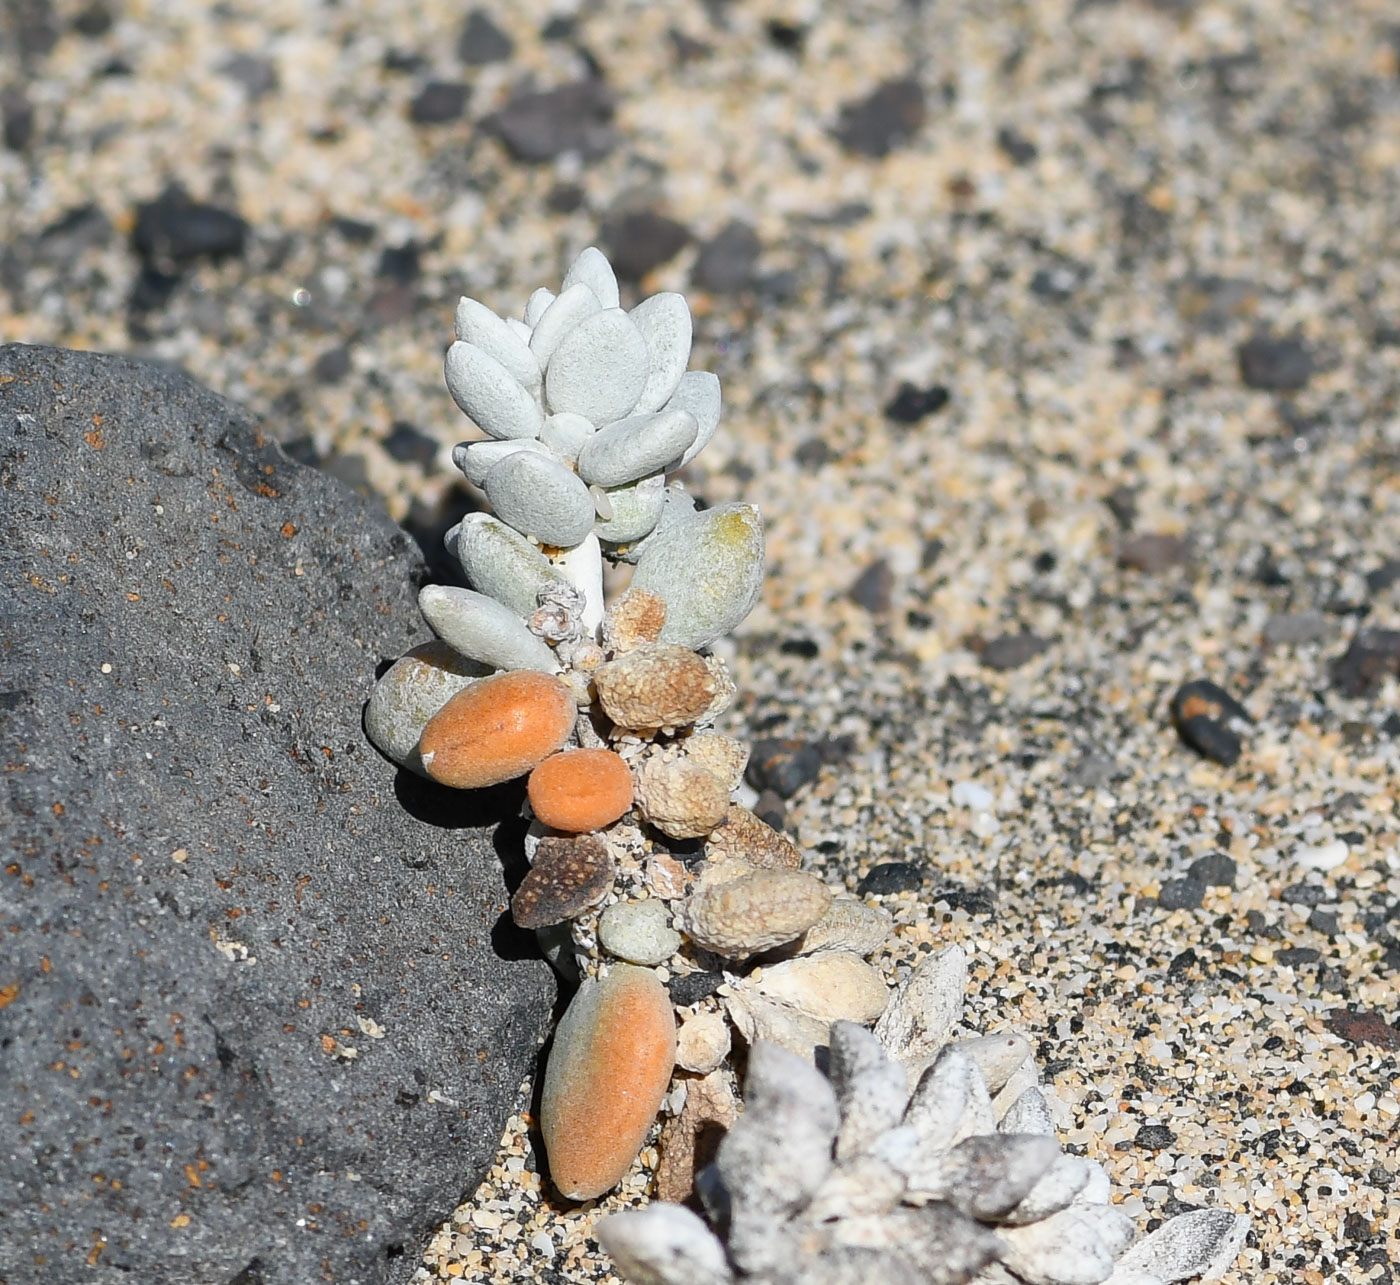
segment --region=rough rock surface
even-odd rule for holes
[[[471,804],[395,769],[363,740],[359,712],[379,666],[422,635],[412,594],[422,565],[404,533],[334,481],[290,462],[242,411],[169,369],[48,348],[0,348],[0,706],[6,785],[0,797],[0,995],[0,1058],[5,1140],[0,1166],[0,1280],[107,1281],[379,1284],[408,1278],[427,1234],[483,1175],[547,1021],[553,990],[548,973],[501,924],[506,895],[489,828],[501,803]]]

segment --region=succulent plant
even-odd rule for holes
[[[697,1182],[710,1225],[682,1205],[660,1203],[603,1219],[596,1234],[626,1279],[637,1285],[856,1285],[870,1281],[933,1285],[1153,1285],[1219,1276],[1235,1258],[1249,1228],[1248,1218],[1215,1208],[1185,1212],[1138,1240],[1131,1220],[1110,1203],[1110,1179],[1097,1163],[1060,1151],[1046,1095],[1037,1084],[1028,1042],[1015,1035],[953,1039],[966,981],[966,962],[959,947],[951,947],[925,961],[897,990],[873,1031],[842,1020],[831,1025],[826,1076],[805,1058],[764,1040],[751,1045],[742,1111]]]
[[[447,389],[487,437],[457,446],[453,461],[484,492],[494,512],[470,514],[445,537],[471,588],[428,586],[419,607],[438,640],[417,647],[388,670],[369,697],[364,724],[371,739],[394,762],[449,786],[473,790],[528,774],[529,872],[511,900],[516,922],[538,932],[547,957],[581,986],[555,1040],[541,1112],[556,1183],[569,1196],[588,1199],[616,1183],[635,1155],[670,1083],[678,1044],[672,1004],[648,965],[685,974],[782,946],[824,957],[770,969],[775,994],[734,979],[723,1002],[741,1031],[777,1030],[806,1052],[823,1042],[830,1017],[878,1015],[888,990],[865,959],[889,931],[888,915],[834,899],[819,877],[802,871],[798,848],[736,801],[749,752],[741,742],[710,729],[735,692],[723,663],[708,650],[754,607],[763,581],[763,531],[757,509],[742,503],[702,509],[666,474],[689,463],[715,434],[721,410],[719,381],[706,371],[688,371],[692,318],[682,296],[663,292],[623,312],[616,278],[602,253],[590,247],[573,262],[558,293],[536,290],[518,321],[463,298],[445,363]],[[683,1066],[713,1068],[730,1048],[719,999],[708,999],[679,1048]],[[627,1081],[616,1040],[642,1042],[638,1013],[652,1029],[645,1081]],[[604,563],[631,564],[631,586],[611,603],[604,602]],[[692,869],[672,858],[671,846],[699,840],[705,861]]]

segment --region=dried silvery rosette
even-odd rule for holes
[[[1239,1254],[1250,1220],[1224,1209],[1199,1209],[1179,1215],[1139,1240],[1133,1222],[1112,1203],[1109,1176],[1096,1162],[1063,1152],[1056,1140],[1050,1099],[1039,1084],[1027,1040],[1014,1034],[956,1038],[967,978],[967,958],[956,945],[928,959],[901,984],[871,1032],[849,1020],[831,1024],[825,1074],[804,1057],[762,1039],[750,1048],[742,1111],[697,1182],[709,1224],[683,1205],[656,1203],[643,1210],[612,1215],[597,1226],[600,1242],[632,1285],[976,1285],[1151,1285],[1217,1279]]]

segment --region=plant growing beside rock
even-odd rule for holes
[[[494,510],[470,514],[445,537],[471,588],[427,586],[418,603],[436,637],[398,660],[371,692],[364,721],[369,738],[398,765],[464,791],[526,777],[529,871],[512,898],[512,913],[577,991],[558,1027],[544,1078],[540,1123],[554,1183],[569,1199],[597,1198],[623,1179],[665,1106],[656,1187],[664,1201],[700,1194],[715,1230],[676,1205],[609,1219],[599,1234],[626,1274],[637,1283],[907,1280],[1149,1285],[1208,1272],[1233,1258],[1246,1225],[1228,1214],[1172,1224],[1131,1248],[1132,1227],[1110,1207],[1104,1172],[1059,1150],[1026,1040],[1013,1035],[953,1041],[967,976],[956,947],[923,965],[894,995],[868,958],[889,938],[891,917],[803,870],[800,849],[741,803],[748,747],[713,728],[735,689],[713,645],[747,616],[762,589],[762,520],[750,504],[703,509],[668,475],[694,460],[718,428],[722,395],[715,375],[688,369],[692,318],[681,295],[662,292],[624,311],[608,259],[590,247],[570,267],[560,291],[536,290],[518,320],[461,299],[444,373],[454,400],[487,436],[455,448],[454,461]],[[734,1030],[750,1051],[744,1114],[730,1055]],[[626,591],[604,600],[604,565],[632,568]],[[701,1137],[728,1129],[711,1165]]]
[[[748,747],[713,728],[735,689],[712,645],[749,614],[761,590],[764,554],[761,519],[751,504],[703,509],[666,475],[692,461],[718,427],[722,400],[716,376],[688,369],[692,319],[682,296],[663,292],[623,312],[616,278],[601,251],[589,248],[570,267],[559,293],[537,290],[517,321],[463,298],[445,365],[447,388],[487,437],[457,447],[453,459],[494,510],[469,515],[445,537],[471,589],[429,586],[420,593],[421,612],[437,636],[397,661],[376,686],[365,709],[368,736],[396,764],[465,791],[527,776],[530,870],[511,900],[516,923],[537,931],[547,955],[579,989],[557,1032],[545,1079],[541,1123],[555,1184],[572,1199],[597,1197],[621,1180],[654,1123],[677,1066],[692,1074],[722,1073],[724,1100],[732,1104],[729,1018],[747,1038],[777,1037],[810,1054],[835,1018],[873,1020],[889,990],[866,959],[888,935],[888,915],[834,892],[802,866],[798,847],[739,802]],[[692,1152],[678,1116],[664,1141],[678,1191],[691,1181],[676,1159]],[[721,972],[778,947],[791,956],[750,980]],[[610,604],[604,600],[604,568],[631,566],[630,586]]]

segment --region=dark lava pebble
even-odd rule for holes
[[[426,466],[431,464],[437,457],[438,445],[435,440],[411,424],[404,421],[395,421],[382,444],[386,452],[395,460],[402,463],[416,463]]]
[[[1380,1013],[1373,1011],[1352,1012],[1347,1010],[1334,1010],[1328,1014],[1325,1024],[1332,1033],[1351,1044],[1371,1044],[1388,1051],[1400,1051],[1400,1030],[1388,1024]]]
[[[279,80],[275,64],[266,59],[247,53],[236,53],[219,66],[219,72],[241,86],[250,100],[257,101],[278,88]]]
[[[1134,1144],[1139,1147],[1155,1150],[1161,1150],[1172,1146],[1176,1141],[1176,1135],[1171,1129],[1164,1125],[1156,1124],[1144,1124],[1137,1131],[1134,1138]]]
[[[1400,675],[1400,629],[1363,629],[1356,634],[1345,653],[1332,662],[1331,671],[1334,684],[1343,695],[1349,697],[1361,696],[1377,685],[1388,675]]]
[[[32,103],[20,88],[6,88],[0,95],[0,115],[3,119],[3,142],[8,150],[18,152],[25,150],[34,136],[35,115]]]
[[[1192,862],[1188,870],[1189,877],[1196,880],[1209,887],[1225,887],[1232,888],[1236,887],[1237,863],[1225,853],[1214,852],[1205,855]]]
[[[1125,540],[1119,549],[1118,558],[1120,566],[1150,574],[1158,574],[1173,567],[1185,564],[1190,558],[1190,548],[1188,542],[1180,536],[1162,533],[1143,533]]]
[[[96,1],[86,6],[78,13],[73,22],[73,29],[83,36],[93,38],[105,35],[113,26],[113,15],[108,5]]]
[[[1036,145],[1010,127],[1003,127],[998,130],[996,140],[998,148],[1015,164],[1019,166],[1028,164],[1038,156],[1038,149]]]
[[[865,98],[844,105],[833,133],[840,144],[850,153],[877,158],[886,156],[896,147],[909,140],[923,124],[925,113],[924,95],[920,85],[912,79],[901,79],[883,83]]]
[[[399,246],[386,247],[382,252],[376,270],[376,275],[379,279],[401,284],[411,284],[421,276],[421,254],[417,243],[411,240]]]
[[[657,267],[673,258],[692,239],[689,230],[677,221],[654,211],[644,210],[627,210],[609,217],[601,230],[601,239],[619,280],[637,282]]]
[[[886,418],[896,423],[908,425],[913,424],[943,409],[950,400],[949,390],[943,385],[935,384],[925,388],[920,388],[906,382],[900,385],[895,395],[885,406],[883,412]]]
[[[1320,908],[1314,908],[1310,913],[1308,920],[1309,927],[1329,938],[1335,938],[1340,930],[1338,913],[1334,911],[1325,911]]]
[[[409,108],[409,117],[413,123],[424,125],[449,123],[460,119],[465,111],[467,100],[467,86],[461,82],[433,80],[424,85],[412,101]]]
[[[460,61],[467,65],[484,65],[508,59],[514,51],[514,43],[507,33],[501,30],[483,9],[474,9],[467,15],[457,45],[457,55]]]
[[[1277,338],[1265,335],[1257,335],[1239,346],[1237,356],[1241,378],[1248,387],[1266,391],[1298,391],[1308,383],[1314,368],[1312,357],[1307,347],[1299,340]]]
[[[1137,517],[1137,491],[1132,487],[1122,483],[1104,496],[1104,502],[1120,528],[1125,531],[1131,529]]]
[[[979,659],[984,667],[999,671],[1014,670],[1028,663],[1049,647],[1049,641],[1034,634],[1024,632],[1019,634],[999,636],[986,642],[981,651]]]
[[[849,600],[871,613],[878,614],[889,611],[894,587],[894,573],[886,560],[880,558],[865,568],[848,588],[846,595]]]
[[[1202,755],[1229,767],[1238,760],[1242,747],[1240,739],[1227,725],[1227,720],[1238,719],[1248,722],[1254,721],[1238,700],[1216,684],[1203,679],[1184,683],[1172,696],[1170,706],[1172,719],[1182,740]]]
[[[818,470],[835,458],[835,454],[828,443],[820,437],[813,437],[805,440],[796,447],[793,458],[803,469]]]
[[[1374,594],[1378,594],[1400,582],[1400,559],[1387,559],[1378,566],[1365,574],[1365,580],[1369,591]]]
[[[673,975],[668,984],[669,993],[673,1004],[684,1007],[693,1004],[710,995],[724,982],[722,973],[709,971],[700,971],[682,975]]]
[[[786,806],[784,800],[774,791],[770,789],[762,792],[755,803],[753,810],[757,817],[775,830],[782,831],[786,821]]]
[[[601,81],[589,78],[550,90],[525,92],[512,97],[503,107],[482,122],[484,128],[497,135],[517,160],[536,163],[552,160],[567,152],[576,151],[586,160],[598,159],[612,149],[617,138],[611,124],[614,107],[613,96]]]
[[[952,910],[962,910],[971,915],[991,915],[996,911],[997,899],[995,890],[991,888],[973,888],[954,885],[938,889],[930,899],[932,903],[945,902]]]
[[[743,292],[753,284],[761,244],[754,227],[740,220],[733,220],[701,247],[692,272],[692,280],[698,288],[714,293],[725,294]]]
[[[248,224],[236,213],[214,205],[193,200],[179,184],[171,184],[155,199],[137,206],[131,244],[145,265],[165,273],[175,273],[201,259],[218,260],[241,255],[244,251],[249,230]]]
[[[574,183],[559,183],[554,186],[547,195],[545,201],[546,207],[551,213],[560,214],[573,213],[583,206],[586,196],[584,188]]]
[[[1278,893],[1278,899],[1287,904],[1298,905],[1311,908],[1323,903],[1329,899],[1328,890],[1321,885],[1301,882],[1286,886]]]
[[[318,382],[324,384],[336,384],[351,371],[351,355],[349,349],[343,345],[339,345],[320,354],[313,363],[312,374]]]
[[[1190,909],[1199,909],[1203,902],[1207,884],[1194,877],[1186,876],[1168,880],[1163,883],[1158,898],[1160,904],[1167,910]]]
[[[348,243],[355,245],[367,244],[374,238],[375,228],[373,224],[344,216],[331,216],[330,227]]]
[[[747,780],[757,791],[771,790],[783,799],[791,798],[800,788],[816,779],[825,759],[821,745],[814,741],[787,738],[783,739],[761,739],[753,743],[746,773]]]
[[[913,862],[895,861],[876,865],[858,882],[857,891],[862,895],[888,895],[917,890],[922,886],[925,872],[923,867]]]
[[[1173,958],[1168,967],[1168,976],[1175,978],[1181,977],[1199,964],[1199,956],[1193,948],[1188,947]]]
[[[1275,956],[1276,962],[1283,965],[1293,967],[1317,962],[1321,956],[1320,951],[1315,948],[1307,947],[1293,947],[1278,951]]]

